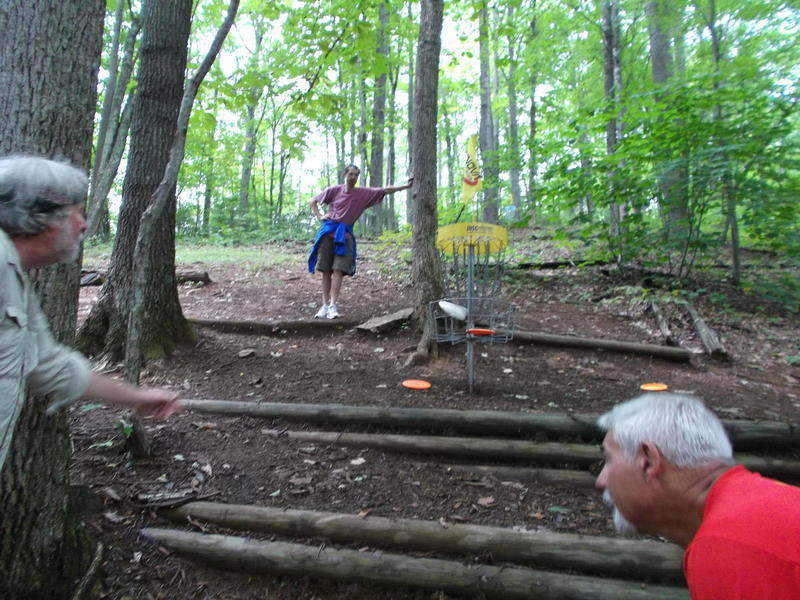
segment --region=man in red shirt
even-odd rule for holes
[[[410,188],[414,178],[410,177],[406,185],[381,188],[355,187],[361,170],[356,165],[350,165],[344,169],[344,185],[331,186],[310,200],[311,209],[318,220],[323,222],[317,234],[309,256],[308,267],[310,272],[320,271],[322,275],[322,305],[314,318],[334,319],[339,317],[337,302],[344,275],[352,276],[355,272],[356,258],[356,243],[352,228],[354,224],[366,209],[382,201],[385,195]],[[327,214],[323,216],[319,207],[320,203],[327,206]]]
[[[607,432],[603,444],[604,466],[595,483],[613,509],[614,523],[619,531],[663,536],[685,548],[684,573],[693,600],[795,600],[800,598],[800,488],[762,477],[734,464],[730,441],[719,419],[696,396],[663,392],[646,394],[617,406],[598,420],[599,426]]]

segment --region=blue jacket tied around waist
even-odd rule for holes
[[[318,257],[318,252],[320,243],[324,236],[333,233],[334,249],[334,255],[343,256],[347,254],[347,234],[350,234],[353,240],[352,272],[355,273],[356,255],[356,239],[352,227],[344,223],[337,222],[332,220],[324,220],[316,235],[308,260],[308,271],[314,274]]]

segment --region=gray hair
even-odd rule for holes
[[[84,172],[68,163],[36,156],[24,155],[0,157],[0,228],[11,237],[22,235],[39,235],[51,221],[60,216],[60,208],[67,205],[85,202],[88,186],[88,179]]]
[[[695,395],[681,393],[659,392],[644,394],[616,406],[610,411],[599,417],[598,424],[601,429],[611,432],[613,438],[621,448],[627,460],[632,460],[641,444],[646,441],[654,443],[660,450],[666,459],[679,467],[693,467],[719,460],[732,463],[732,446],[722,423],[710,409]]]

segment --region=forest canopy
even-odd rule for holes
[[[553,226],[566,243],[587,243],[586,257],[658,265],[681,277],[708,259],[730,256],[732,281],[740,282],[740,248],[771,250],[794,261],[800,254],[800,228],[795,207],[800,190],[798,116],[799,8],[790,2],[771,1],[563,0],[445,2],[437,123],[438,212],[440,224],[460,220],[497,220],[510,226]],[[360,185],[387,186],[412,174],[414,59],[419,18],[417,2],[276,2],[257,0],[242,3],[236,24],[199,92],[190,122],[185,158],[179,177],[176,234],[233,244],[307,235],[315,225],[306,203],[320,189],[340,182],[341,167],[352,162],[362,166]],[[112,61],[136,60],[139,3],[109,3],[99,107],[104,107]],[[189,68],[196,66],[225,12],[225,1],[200,0],[193,14]],[[401,230],[410,217],[411,200],[400,195],[361,222],[362,234]],[[483,191],[465,204],[461,194],[467,139],[481,131],[478,161],[483,170]],[[125,83],[128,96],[136,91],[135,76]],[[109,223],[100,223],[93,233],[109,232]],[[114,46],[115,18],[121,31]],[[119,191],[111,188],[111,207]]]

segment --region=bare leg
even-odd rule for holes
[[[326,272],[322,272],[322,291],[323,305],[328,305],[331,297],[331,276],[332,272],[330,270]],[[337,291],[338,294],[338,288]]]
[[[330,302],[332,304],[337,304],[339,293],[341,289],[342,284],[344,275],[342,271],[334,270],[332,277],[332,281],[329,280]]]

